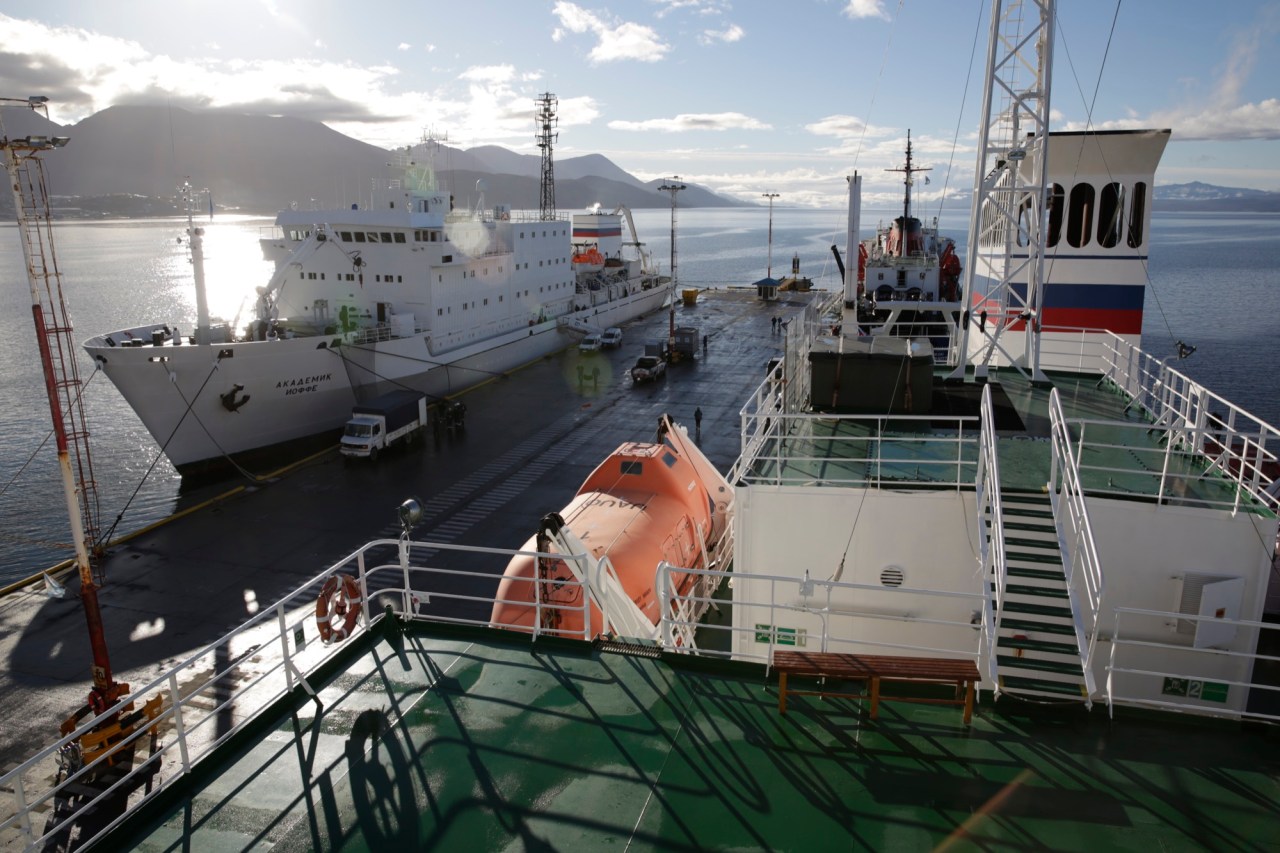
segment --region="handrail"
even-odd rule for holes
[[[743,451],[731,474],[730,481],[774,485],[818,485],[851,488],[871,487],[948,486],[958,489],[971,484],[977,462],[980,420],[979,416],[942,417],[925,415],[829,415],[802,413],[790,414],[749,406],[741,410]],[[942,421],[952,424],[951,428],[937,428]],[[761,397],[767,406],[768,394]]]
[[[971,615],[975,608],[980,614],[989,601],[989,595],[980,589],[972,592],[874,585],[831,580],[816,580],[806,577],[735,573],[734,608],[768,608],[770,626],[779,625],[779,614],[815,620],[821,626],[816,637],[795,638],[807,647],[827,651],[837,648],[869,647],[907,654],[971,659],[981,671],[986,654],[984,637]],[[839,617],[903,620],[949,628],[957,641],[951,646],[899,643],[846,635],[833,631],[833,622],[839,625]],[[945,598],[963,605],[964,617],[959,619],[921,618],[909,612],[880,612],[869,608],[864,599],[874,595],[892,601],[902,600],[901,607],[908,608],[913,597]],[[691,635],[694,628],[736,636],[760,634],[759,625],[697,624],[683,622],[670,606],[670,597],[664,604],[660,636]],[[747,653],[699,648],[694,649],[699,655],[769,663],[774,647],[787,644],[784,632],[773,631],[760,652]],[[717,572],[677,567],[664,563],[659,566],[659,589],[671,589],[670,575],[713,575]],[[840,595],[863,602],[855,610],[834,600]],[[765,584],[765,591],[757,596],[743,590],[745,586],[756,583]],[[706,605],[713,603],[708,593],[700,602]]]
[[[1257,636],[1265,631],[1280,632],[1280,626],[1275,623],[1134,608],[1119,607],[1114,610],[1115,624],[1107,670],[1107,693],[1109,713],[1113,714],[1116,702],[1192,714],[1228,715],[1280,723],[1280,713],[1249,709],[1252,691],[1280,695],[1280,686],[1257,680],[1258,664],[1280,665],[1280,656],[1256,653],[1261,644]],[[1208,622],[1244,630],[1244,639],[1233,645],[1252,651],[1217,648],[1200,648],[1182,643],[1168,643],[1149,638],[1155,633],[1128,626],[1136,618],[1163,626],[1172,621]],[[1158,650],[1161,661],[1182,657],[1186,662],[1177,667],[1154,668],[1147,662],[1153,659],[1152,650]],[[1245,698],[1229,703],[1228,692],[1233,686],[1246,688]],[[1139,662],[1126,666],[1121,659],[1130,648]],[[1116,685],[1117,676],[1124,677],[1126,688]],[[1145,683],[1152,685],[1147,691],[1132,689]],[[1208,696],[1206,685],[1222,690]],[[1127,628],[1136,635],[1132,638],[1123,637]],[[1153,686],[1156,679],[1160,680],[1159,692]]]
[[[1147,412],[1156,426],[1168,430],[1168,441],[1201,455],[1210,461],[1210,470],[1216,470],[1235,482],[1239,494],[1246,494],[1273,511],[1280,511],[1280,496],[1267,490],[1280,474],[1280,430],[1191,379],[1167,364],[1168,359],[1157,359],[1119,336],[1107,335],[1110,345],[1104,377],[1128,395],[1133,403]]]
[[[1007,560],[1005,546],[1000,472],[990,384],[984,385],[981,397],[978,464],[975,479],[975,499],[983,578],[989,581],[983,588],[994,592],[995,608],[988,625],[984,623],[984,633],[988,634],[988,678],[999,686],[996,632],[1002,619],[1007,581]],[[984,521],[988,521],[990,526],[983,529]]]
[[[16,842],[33,851],[119,791],[129,792],[127,811],[99,827],[93,837],[79,839],[79,846],[88,846],[118,826],[131,811],[157,795],[248,724],[256,710],[268,706],[299,686],[312,693],[306,678],[338,652],[339,645],[322,645],[306,627],[314,616],[316,594],[330,576],[342,571],[354,573],[365,602],[359,627],[367,629],[382,616],[371,615],[370,596],[390,596],[400,607],[391,609],[406,618],[420,618],[418,603],[430,597],[493,603],[493,598],[415,591],[412,579],[425,571],[438,576],[466,575],[491,582],[493,573],[419,569],[408,565],[410,551],[418,547],[511,556],[558,557],[535,552],[383,539],[370,542],[209,645],[191,655],[8,772],[0,776],[0,789],[13,792],[14,810],[0,821],[0,847]],[[140,745],[152,733],[172,725],[174,735],[110,787],[94,796],[84,796],[86,778],[105,767],[110,753],[65,772],[58,770],[59,756],[79,742],[80,738],[132,705],[137,707],[158,696],[164,700],[163,709],[153,722],[140,724],[121,744]],[[584,628],[579,638],[591,637],[590,602],[585,594],[581,607],[564,609],[581,611]],[[370,565],[367,556],[376,549],[392,549],[388,562]],[[236,677],[247,657],[254,657],[253,677],[245,682]],[[400,578],[404,586],[370,584],[370,578],[390,574]],[[484,621],[436,617],[437,621],[489,624]],[[56,815],[42,831],[33,823]]]
[[[1058,392],[1055,387],[1050,393],[1049,408],[1051,428],[1051,460],[1048,489],[1060,546],[1064,557],[1063,564],[1084,680],[1090,703],[1097,690],[1092,668],[1097,641],[1104,588],[1104,575],[1097,553],[1084,492],[1079,481],[1079,468]]]
[[[1081,463],[1079,469],[1083,480],[1093,474],[1085,491],[1094,496],[1147,497],[1162,505],[1171,503],[1228,511],[1235,514],[1248,503],[1275,512],[1280,511],[1280,494],[1265,486],[1264,465],[1270,463],[1270,453],[1248,437],[1234,439],[1236,453],[1226,452],[1215,457],[1195,449],[1198,444],[1220,447],[1221,430],[1176,428],[1165,425],[1073,418],[1068,423],[1080,431],[1074,444],[1080,449],[1121,450],[1147,463],[1144,468],[1107,466]],[[1144,441],[1107,442],[1092,437],[1098,428],[1111,431],[1141,432]],[[1188,483],[1203,483],[1211,487],[1200,495],[1184,487]],[[1120,474],[1133,485],[1127,487],[1113,481]],[[1159,446],[1145,437],[1153,434],[1161,436]],[[1223,493],[1220,498],[1213,497],[1214,490]],[[1174,466],[1177,459],[1182,459],[1182,466]],[[1144,480],[1151,485],[1144,488],[1141,484]],[[1257,487],[1251,485],[1250,480],[1257,480]]]

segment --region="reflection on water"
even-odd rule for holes
[[[1269,347],[1280,329],[1280,288],[1275,287],[1274,246],[1280,243],[1280,215],[1157,214],[1152,229],[1153,248],[1144,329],[1146,348],[1160,358],[1173,353],[1176,339],[1198,346],[1196,354],[1178,367],[1272,424],[1280,421],[1280,389],[1270,375]],[[12,322],[0,340],[0,369],[9,402],[0,411],[0,584],[44,568],[70,555],[67,531],[16,228],[0,226],[0,307]],[[146,322],[165,322],[188,333],[195,323],[195,301],[183,219],[59,223],[56,230],[57,254],[77,339]],[[229,485],[180,490],[180,480],[127,404],[81,352],[80,361],[104,526],[123,512],[119,532],[137,529],[182,505],[202,499]],[[769,257],[767,208],[683,209],[678,212],[678,271],[680,284],[695,287],[747,286],[765,275]],[[257,239],[270,233],[269,219],[221,217],[203,223],[210,313],[231,320],[247,309],[254,287],[267,283],[272,269],[262,258]],[[801,274],[832,290],[841,286],[829,246],[844,247],[845,221],[842,211],[792,210],[774,206],[772,256],[774,276],[789,273],[794,255],[799,257]],[[636,226],[649,254],[665,273],[670,268],[670,209],[634,210]],[[941,229],[962,244],[968,211],[944,213]],[[863,212],[864,232],[898,214],[889,209]]]

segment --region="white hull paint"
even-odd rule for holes
[[[189,471],[217,463],[225,457],[339,430],[356,402],[395,387],[410,387],[437,398],[456,393],[573,344],[577,339],[555,320],[550,320],[432,357],[426,333],[363,345],[327,346],[328,338],[312,337],[202,345],[110,347],[102,335],[85,342],[85,348],[113,382],[178,470]],[[618,325],[662,307],[669,294],[669,287],[646,290],[560,318],[579,328]],[[150,327],[138,327],[134,336],[149,339]],[[228,393],[231,406],[248,395],[249,399],[233,410],[223,400]]]

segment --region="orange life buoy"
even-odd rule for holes
[[[322,642],[326,643],[343,639],[351,635],[362,611],[362,596],[355,578],[349,575],[332,575],[326,581],[316,603],[316,620]],[[336,628],[332,623],[335,617],[342,618],[342,624]]]

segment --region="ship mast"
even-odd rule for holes
[[[92,685],[86,707],[63,724],[64,734],[70,731],[79,717],[88,712],[101,713],[113,705],[128,688],[113,679],[97,593],[102,581],[97,513],[98,499],[89,450],[88,433],[82,399],[84,383],[79,376],[73,332],[62,289],[62,282],[52,238],[52,225],[42,153],[65,146],[68,138],[32,135],[22,138],[9,138],[0,120],[0,143],[13,196],[18,228],[32,301],[32,313],[56,441],[59,467],[72,536],[92,654]],[[0,98],[0,106],[20,105],[47,116],[47,97],[35,96],[25,99]]]
[[[910,218],[911,200],[911,189],[913,185],[913,173],[929,171],[931,167],[913,167],[910,132],[908,128],[905,166],[901,168],[890,168],[885,171],[904,172],[904,209],[898,244],[898,257],[907,255],[906,238],[908,229],[907,224]]]
[[[540,129],[535,141],[541,151],[540,220],[556,219],[555,185],[553,162],[553,144],[559,135],[552,130],[558,122],[556,112],[558,101],[555,95],[548,92],[541,95],[536,101],[535,121]]]
[[[1044,236],[1048,225],[1047,161],[1055,9],[1053,0],[992,0],[991,23],[966,262],[968,277],[964,297],[965,307],[978,315],[963,326],[953,378],[963,378],[968,362],[975,364],[975,379],[985,379],[990,364],[1001,356],[1020,370],[1024,368],[1034,382],[1048,382],[1039,366],[1043,281]],[[1026,333],[1023,356],[1014,358],[1000,343],[1002,331],[1020,321]]]

